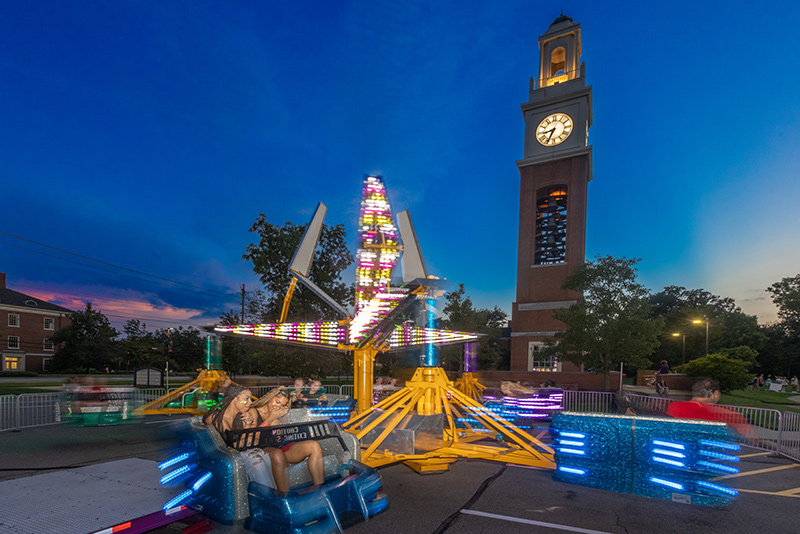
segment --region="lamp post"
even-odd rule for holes
[[[675,337],[681,336],[682,338],[682,364],[685,364],[686,346],[686,338],[685,334],[679,333],[672,333],[672,336]]]
[[[705,320],[697,319],[691,321],[695,324],[701,324],[705,323],[706,327],[706,336],[705,353],[707,357],[709,353],[709,322],[707,318],[703,319]]]

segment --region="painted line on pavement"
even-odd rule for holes
[[[790,465],[785,465],[762,469],[743,472],[736,474],[722,476],[711,479],[715,481],[719,480],[723,480],[740,477],[771,472],[799,467],[800,467],[800,464],[792,464]]]
[[[488,518],[502,520],[519,523],[545,527],[583,534],[611,534],[613,533],[563,525],[526,519],[477,511],[473,510],[463,509],[459,511],[464,514],[480,516]]]
[[[747,458],[761,456],[777,454],[774,452],[770,451],[766,451],[764,452],[755,453],[744,455],[740,455],[739,458]]]

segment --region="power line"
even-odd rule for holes
[[[5,235],[80,258],[137,274],[183,286],[186,288],[177,287],[173,289],[180,289],[185,291],[192,290],[195,292],[215,293],[230,298],[238,298],[238,295],[201,287],[154,275],[141,271],[121,266],[108,262],[72,252],[56,247],[15,235],[1,230],[0,234]],[[167,287],[173,287],[164,284],[120,273],[57,256],[4,241],[0,242],[18,248],[60,260],[100,270],[105,272]]]

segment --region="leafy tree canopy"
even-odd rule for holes
[[[795,336],[800,335],[800,274],[793,277],[787,277],[771,285],[767,290],[772,296],[772,300],[778,308],[778,318]]]
[[[285,294],[290,284],[289,265],[300,242],[307,226],[288,222],[281,226],[267,222],[265,214],[260,214],[249,231],[259,236],[258,242],[249,244],[242,258],[252,263],[254,272],[258,274],[268,293],[259,305],[260,322],[273,322],[279,319]],[[336,301],[345,306],[353,303],[354,290],[342,282],[341,273],[355,261],[347,246],[344,225],[340,224],[334,226],[324,225],[316,251],[309,278]],[[288,316],[295,321],[337,319],[337,314],[326,304],[309,290],[298,284],[295,289]]]
[[[762,327],[762,332],[767,336],[767,342],[760,355],[760,370],[765,373],[778,374],[792,376],[800,373],[800,274],[793,277],[787,277],[773,284],[766,289],[778,309],[778,322]]]
[[[54,343],[60,346],[53,358],[53,366],[54,370],[75,371],[101,370],[108,366],[112,368],[118,360],[118,345],[115,339],[120,333],[112,327],[107,317],[100,312],[93,309],[91,303],[87,303],[84,310],[70,313],[71,324],[56,331],[52,337]]]
[[[583,300],[566,310],[557,312],[553,315],[566,324],[566,330],[556,334],[557,344],[545,348],[543,355],[556,354],[598,372],[606,373],[619,368],[620,363],[636,367],[649,366],[648,357],[659,344],[658,337],[663,328],[663,318],[652,316],[648,290],[636,281],[637,273],[636,264],[639,260],[633,259],[596,256],[594,260],[577,267],[564,281],[562,288],[583,292]]]
[[[765,339],[758,326],[757,317],[744,314],[731,298],[718,296],[702,289],[689,289],[679,286],[667,286],[662,291],[651,296],[650,301],[654,316],[663,317],[665,325],[660,346],[653,355],[654,361],[666,360],[673,365],[683,362],[683,341],[685,336],[685,356],[687,361],[705,354],[706,321],[708,321],[708,329],[710,350],[714,352],[727,348],[746,346],[757,351],[764,345]],[[673,332],[680,335],[672,337]]]

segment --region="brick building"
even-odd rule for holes
[[[0,369],[4,371],[26,371],[41,372],[47,370],[47,362],[52,359],[56,349],[50,337],[59,329],[70,324],[69,314],[73,311],[68,309],[13,290],[6,288],[6,273],[0,273],[0,333],[2,337],[0,343]]]
[[[580,372],[580,368],[569,362],[536,356],[540,349],[559,332],[564,330],[565,325],[553,317],[554,312],[568,308],[582,299],[581,292],[560,289],[564,279],[585,260],[586,217],[588,184],[592,177],[592,148],[588,143],[589,128],[592,124],[592,86],[586,86],[585,66],[581,61],[580,25],[562,14],[539,39],[540,58],[538,79],[531,78],[528,102],[521,104],[525,125],[524,159],[517,161],[520,177],[520,211],[516,298],[512,308],[511,357],[510,367],[512,371],[561,372]]]

